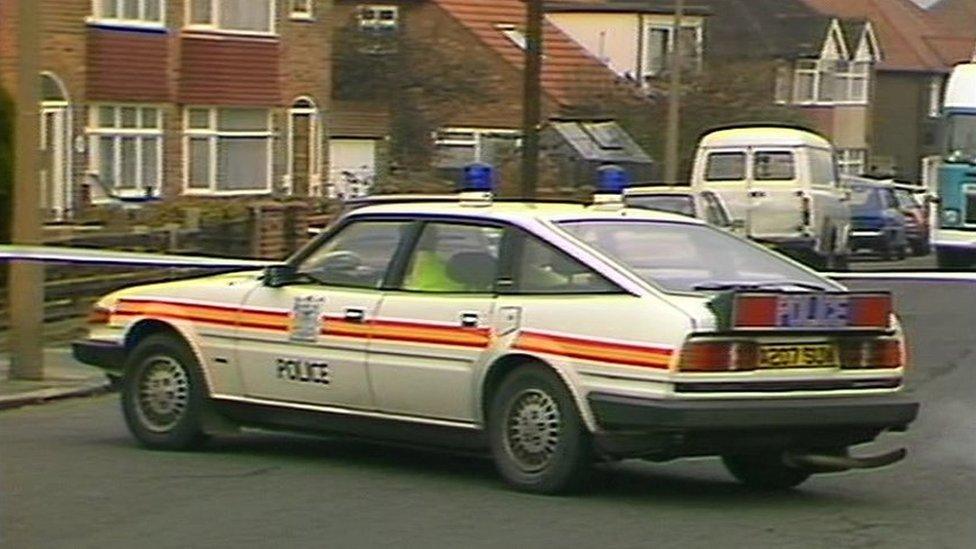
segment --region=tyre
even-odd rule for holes
[[[198,446],[206,440],[202,427],[201,420],[206,398],[205,384],[196,358],[184,342],[174,336],[159,334],[149,336],[138,344],[128,358],[122,386],[121,401],[125,421],[134,438],[148,448],[168,450],[187,450]]]
[[[782,462],[782,453],[772,453],[724,455],[722,459],[727,470],[741,483],[753,489],[768,491],[785,490],[796,487],[808,479],[813,473],[788,466]]]
[[[591,447],[588,432],[580,417],[571,394],[557,375],[547,368],[539,365],[526,365],[515,370],[504,379],[490,400],[488,427],[491,451],[498,472],[509,485],[521,491],[543,494],[565,493],[579,488],[590,468]]]

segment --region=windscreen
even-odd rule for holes
[[[758,246],[708,226],[677,223],[632,220],[628,221],[573,221],[560,223],[561,227],[575,237],[614,259],[645,280],[667,291],[683,292],[712,290],[724,286],[762,286],[767,284],[777,287],[795,285],[807,287],[829,288],[831,283]]]
[[[967,159],[976,157],[976,115],[970,114],[952,114],[948,120],[948,127],[946,145],[948,155],[960,155]]]
[[[849,205],[855,212],[863,212],[874,211],[882,209],[881,197],[878,189],[870,187],[861,187],[855,186],[850,188],[851,194]]]

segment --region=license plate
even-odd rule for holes
[[[845,295],[817,294],[809,295],[782,295],[777,298],[776,317],[776,327],[792,328],[835,327],[839,328],[848,326],[850,315],[849,298]]]
[[[766,345],[760,346],[760,368],[813,368],[840,367],[838,352],[836,345],[830,344],[801,344],[799,345]]]

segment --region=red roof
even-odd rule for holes
[[[546,20],[543,27],[543,50],[544,56],[541,82],[544,93],[561,106],[577,105],[588,96],[615,85],[617,80],[615,73],[592,56],[581,46]],[[525,30],[526,8],[523,0],[431,0],[475,35],[479,40],[520,71],[524,66],[524,50],[503,34],[497,25],[513,25],[516,29]]]
[[[953,65],[970,59],[976,39],[976,29],[963,33],[947,26],[939,19],[910,0],[802,0],[810,7],[824,14],[843,19],[861,19],[870,21],[880,44],[883,58],[879,68],[891,70],[930,71],[946,71]]]

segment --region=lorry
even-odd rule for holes
[[[692,172],[692,187],[698,190],[710,190],[721,196],[734,219],[743,221],[747,237],[794,256],[818,268],[845,269],[849,253],[850,208],[847,203],[848,195],[840,186],[835,151],[830,142],[818,134],[798,127],[767,125],[752,125],[716,129],[705,134],[700,140]]]
[[[936,192],[938,205],[932,242],[940,268],[965,268],[976,264],[976,63],[956,65],[950,76],[946,87],[942,115],[942,157],[937,171]]]

